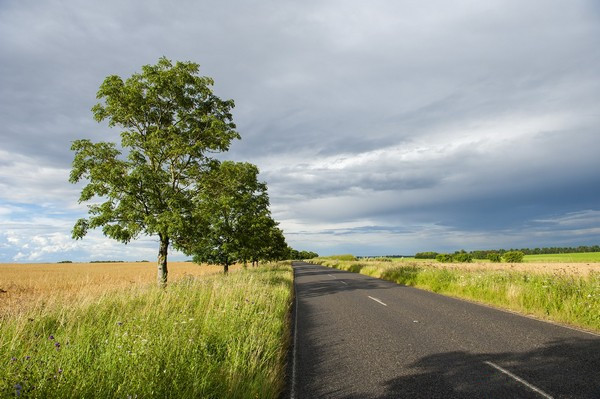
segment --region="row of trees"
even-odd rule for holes
[[[288,248],[282,231],[277,226],[270,213],[266,184],[258,181],[258,168],[253,164],[227,161],[222,163],[202,180],[196,201],[196,210],[199,222],[197,230],[190,238],[189,250],[194,256],[194,262],[201,263],[222,264],[226,273],[230,265],[239,261],[256,263],[260,260],[275,260],[287,258]]]
[[[142,71],[125,80],[115,75],[107,77],[100,87],[96,97],[102,101],[91,109],[97,122],[107,120],[109,126],[121,128],[120,149],[112,142],[92,142],[86,138],[72,142],[72,149],[75,153],[70,179],[72,183],[87,181],[81,192],[79,202],[98,201],[88,206],[88,218],[79,219],[72,230],[74,239],[82,239],[90,229],[101,227],[105,236],[127,243],[143,234],[158,237],[159,242],[157,278],[159,285],[165,286],[168,277],[167,256],[171,247],[193,256],[195,261],[222,264],[225,271],[235,261],[252,262],[285,258],[291,254],[281,230],[271,216],[266,184],[258,180],[258,167],[249,163],[217,160],[213,155],[227,151],[232,141],[240,138],[232,118],[233,100],[222,100],[212,92],[213,79],[198,75],[199,65],[191,62],[172,62],[163,57],[154,65],[143,66]]]
[[[310,251],[306,251],[304,250],[300,251],[293,249],[289,248],[289,254],[288,258],[292,260],[300,260],[311,259],[315,258],[319,256],[317,253]]]

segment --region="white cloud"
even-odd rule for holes
[[[214,77],[218,95],[236,100],[235,119],[243,139],[233,144],[227,157],[258,163],[268,184],[275,214],[296,241],[325,248],[313,233],[376,226],[395,228],[388,232],[363,230],[357,240],[338,234],[339,245],[382,247],[377,241],[417,248],[424,239],[440,245],[459,245],[460,240],[483,243],[486,229],[501,231],[508,226],[518,230],[536,224],[535,220],[557,219],[544,225],[566,231],[555,240],[568,241],[568,223],[579,224],[578,215],[559,220],[555,216],[597,209],[599,159],[597,155],[600,94],[598,6],[588,1],[488,1],[424,2],[404,1],[262,2],[181,2],[175,7],[166,3],[105,1],[97,3],[52,0],[44,2],[17,1],[0,3],[0,52],[5,55],[0,70],[0,141],[0,228],[18,233],[20,258],[58,256],[53,247],[78,256],[118,256],[110,248],[112,242],[86,238],[70,249],[66,241],[73,221],[85,213],[85,206],[76,204],[80,187],[67,183],[72,155],[69,144],[77,138],[117,141],[119,131],[95,124],[90,113],[99,84],[110,73],[126,77],[161,56],[201,63],[201,73]],[[155,244],[141,240],[139,245],[113,247],[139,256]],[[594,230],[573,231],[583,241],[596,238]],[[16,245],[3,240],[0,253],[8,257],[7,245]],[[448,238],[438,231],[448,228]]]
[[[0,160],[3,164],[0,168],[0,200],[18,203],[63,208],[77,208],[78,188],[68,183],[70,169],[52,166],[45,164],[44,160],[33,156],[10,153],[0,149]],[[1,205],[1,209],[7,210],[10,205]],[[18,208],[12,207],[9,212],[14,212]]]

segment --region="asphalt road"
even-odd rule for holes
[[[575,330],[424,291],[361,275],[295,261],[294,265],[296,298],[294,343],[291,368],[290,397],[295,398],[570,398],[600,398],[600,336]]]

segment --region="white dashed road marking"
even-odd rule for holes
[[[553,399],[553,397],[531,384],[519,377],[513,374],[507,370],[489,361],[485,361],[486,364],[494,368],[524,385],[539,394],[543,397],[547,399]]]
[[[374,297],[369,296],[367,297],[379,303],[384,306],[387,306],[387,304],[386,304],[380,300]]]

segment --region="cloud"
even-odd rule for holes
[[[201,73],[215,78],[217,95],[236,100],[234,116],[242,137],[224,157],[257,163],[269,187],[273,210],[291,243],[328,252],[344,248],[349,252],[427,249],[493,244],[488,236],[499,242],[589,242],[597,239],[593,224],[570,231],[564,228],[570,215],[598,211],[600,159],[597,155],[600,96],[599,52],[600,10],[594,1],[455,1],[378,1],[232,2],[122,2],[111,0],[83,5],[72,1],[4,1],[0,6],[0,50],[4,56],[0,69],[0,140],[0,215],[3,229],[29,230],[29,245],[37,249],[20,250],[23,258],[60,256],[51,247],[86,258],[105,243],[65,248],[72,221],[85,214],[85,206],[76,204],[80,187],[67,183],[73,153],[68,149],[74,139],[119,141],[119,131],[93,121],[91,111],[100,82],[111,73],[126,77],[162,56],[177,60],[191,60],[201,63]],[[535,222],[565,217],[561,223]]]
[[[76,187],[68,183],[68,177],[70,169],[40,162],[38,158],[34,156],[0,150],[0,158],[4,160],[4,164],[0,169],[0,186],[1,198],[5,201],[14,203],[44,205],[49,207],[74,208],[79,195]],[[4,205],[4,209],[11,209],[18,212],[20,208]]]
[[[103,236],[100,230],[92,230],[81,240],[75,240],[71,238],[71,230],[77,218],[83,216],[79,211],[56,212],[40,206],[27,204],[9,204],[0,206],[0,262],[54,262],[64,260],[79,261],[102,260],[127,260],[132,261],[144,259],[148,260],[155,259],[158,251],[158,238],[154,237],[142,236],[128,244],[122,244]],[[171,249],[170,260],[184,260],[188,257],[177,251]]]

